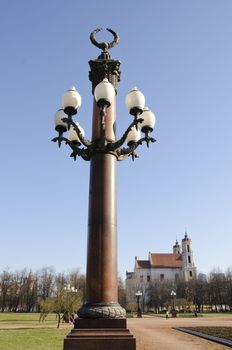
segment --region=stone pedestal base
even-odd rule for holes
[[[136,350],[136,341],[134,337],[127,328],[126,323],[126,319],[78,319],[75,323],[75,327],[67,336],[64,340],[64,350]]]

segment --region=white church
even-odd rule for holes
[[[175,281],[181,278],[187,281],[196,278],[197,274],[196,265],[195,267],[192,246],[192,242],[185,231],[185,235],[180,245],[177,240],[173,248],[173,253],[153,253],[149,252],[148,256],[148,260],[138,260],[136,256],[135,259],[134,272],[126,272],[126,284],[127,296],[129,296],[132,287],[139,289],[141,285],[145,285],[150,282],[163,281]]]

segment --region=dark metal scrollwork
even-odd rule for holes
[[[97,42],[96,38],[96,34],[100,31],[102,30],[102,28],[98,28],[91,32],[90,37],[90,41],[91,39],[92,44],[99,48],[104,52],[106,52],[113,47],[118,44],[119,40],[119,37],[117,33],[113,30],[109,28],[106,28],[107,30],[108,31],[113,35],[114,39],[114,40],[109,43],[105,42],[100,42],[102,43]]]
[[[66,118],[61,119],[68,125],[68,129],[72,126],[76,132],[78,137],[80,141],[79,144],[75,143],[64,137],[62,132],[59,132],[59,136],[52,139],[53,142],[58,142],[59,148],[64,141],[72,150],[71,156],[75,161],[78,155],[88,162],[95,153],[109,153],[115,155],[118,161],[126,159],[130,155],[134,161],[138,157],[135,151],[139,145],[141,145],[145,142],[148,148],[150,143],[154,143],[156,140],[148,135],[148,133],[145,134],[145,136],[136,142],[133,142],[126,147],[122,147],[125,142],[128,135],[133,127],[137,127],[143,120],[142,118],[135,119],[129,126],[123,135],[118,141],[112,142],[107,142],[105,138],[105,126],[104,121],[106,114],[106,107],[101,107],[100,110],[101,121],[100,128],[100,140],[91,141],[87,140],[82,134],[80,129],[78,125],[72,120],[72,116],[70,115]],[[80,148],[81,144],[86,148]]]

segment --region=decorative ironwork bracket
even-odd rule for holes
[[[61,119],[68,125],[68,130],[72,125],[80,141],[81,142],[71,141],[63,136],[63,132],[60,131],[58,136],[52,139],[53,142],[58,142],[58,146],[59,148],[64,141],[72,149],[72,153],[69,155],[76,160],[77,156],[81,156],[84,160],[89,161],[94,154],[99,153],[114,154],[119,161],[126,159],[130,155],[133,161],[138,157],[135,151],[140,144],[141,146],[143,142],[146,142],[148,148],[150,143],[154,143],[156,140],[147,134],[137,142],[132,142],[126,147],[122,147],[125,142],[128,135],[133,126],[138,127],[138,124],[144,120],[141,118],[135,118],[133,122],[129,126],[123,135],[120,139],[114,142],[107,142],[105,138],[105,123],[104,121],[106,113],[106,107],[100,107],[101,125],[100,139],[93,141],[89,141],[83,136],[79,127],[73,120],[71,114],[66,118]],[[86,148],[80,148],[81,143]]]

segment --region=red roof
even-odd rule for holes
[[[151,267],[150,265],[150,261],[148,260],[136,260],[136,268],[146,269]]]
[[[154,253],[150,254],[150,259],[151,267],[157,268],[155,267],[166,268],[181,268],[182,266],[182,258],[180,254],[167,254]]]

